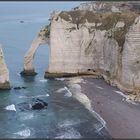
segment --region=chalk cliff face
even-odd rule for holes
[[[133,92],[139,92],[140,86],[140,16],[138,17],[137,17],[133,25],[130,27],[128,32],[127,33],[125,38],[124,49],[122,53],[122,59],[121,80],[121,84],[125,86],[127,89],[131,90],[132,87]]]
[[[118,2],[109,2],[93,2],[89,3],[86,3],[79,6],[70,11],[54,12],[51,17],[50,21],[50,25],[48,25],[41,36],[42,30],[40,31],[39,36],[32,44],[30,49],[25,57],[24,70],[29,73],[29,71],[34,72],[34,68],[32,64],[33,58],[36,50],[41,43],[49,43],[50,48],[49,59],[49,64],[48,69],[45,74],[45,78],[51,77],[58,76],[56,77],[63,76],[77,75],[84,74],[93,74],[101,76],[110,84],[118,87],[122,90],[130,92],[137,93],[140,91],[140,59],[139,55],[140,51],[140,3],[132,2]],[[44,38],[45,42],[41,40]]]
[[[111,10],[104,11],[104,10],[86,10],[85,6],[83,11],[83,9],[72,10],[54,13],[51,20],[50,31],[50,47],[49,66],[47,71],[44,77],[56,76],[80,74],[93,74],[102,75],[106,81],[112,85],[118,86],[121,89],[130,92],[139,92],[140,88],[140,59],[138,54],[140,53],[140,17],[139,12],[133,9],[134,5],[130,4],[125,6],[124,4],[125,8],[120,8],[116,7],[110,7]],[[118,8],[117,10],[112,10],[112,8]]]
[[[9,74],[9,72],[5,63],[4,56],[2,49],[2,47],[0,44],[0,89],[10,89]]]

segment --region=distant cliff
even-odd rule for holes
[[[122,90],[130,92],[138,93],[140,90],[140,32],[140,13],[139,15],[140,4],[135,2],[128,2],[124,3],[120,2],[113,3],[103,2],[94,2],[90,3],[86,3],[79,6],[70,11],[54,12],[51,17],[49,26],[46,26],[45,31],[44,37],[47,38],[47,42],[49,42],[50,49],[49,60],[49,66],[47,72],[45,73],[45,77],[60,76],[64,76],[86,74],[93,74],[100,75],[109,83],[118,87]],[[38,34],[42,33],[42,31]],[[28,60],[26,56],[26,60]]]
[[[2,47],[0,44],[0,89],[10,89],[9,73],[9,72],[5,63],[4,56],[2,49]]]

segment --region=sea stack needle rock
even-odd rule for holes
[[[47,26],[39,32],[38,37],[33,40],[30,48],[25,55],[24,60],[24,69],[20,74],[24,76],[33,76],[37,74],[35,71],[35,69],[33,65],[33,60],[36,52],[38,48],[39,47],[44,44],[50,43],[49,42],[49,38],[48,38],[50,30],[49,32],[49,26]]]
[[[2,45],[0,45],[0,90],[3,89],[1,90],[6,89],[10,89],[9,72],[5,63],[4,56],[2,49]]]

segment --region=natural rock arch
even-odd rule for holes
[[[37,37],[39,38],[34,39],[32,42],[31,46],[27,52],[24,57],[24,68],[22,72],[21,71],[21,75],[30,76],[36,75],[37,73],[36,74],[35,69],[33,65],[33,61],[37,50],[40,46],[48,43],[49,41],[49,39],[47,38]]]

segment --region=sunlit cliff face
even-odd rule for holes
[[[73,75],[80,74],[95,74],[103,76],[106,81],[112,85],[117,85],[120,89],[131,92],[138,92],[140,80],[139,75],[139,66],[137,54],[140,50],[139,46],[140,42],[140,33],[139,29],[140,25],[139,11],[134,9],[135,5],[130,4],[122,5],[122,3],[117,5],[117,4],[108,5],[104,3],[104,5],[97,2],[98,3],[92,5],[93,7],[89,10],[85,9],[90,6],[85,4],[83,9],[80,7],[70,11],[54,12],[51,17],[50,24],[40,31],[38,35],[38,39],[44,40],[48,39],[50,51],[49,58],[49,66],[47,71],[45,75],[46,78],[53,76],[53,77]],[[28,69],[28,66],[26,62],[32,63],[35,51],[31,51],[32,49],[26,54],[32,54],[29,60],[30,55],[26,55],[25,60],[25,66],[24,68]],[[137,62],[135,66],[137,67],[134,72],[133,68],[135,60]],[[41,43],[37,43],[36,47],[32,46],[31,48],[37,48]],[[115,7],[118,10],[114,10]],[[33,67],[32,65],[29,66]]]
[[[10,89],[9,73],[9,72],[5,63],[4,56],[2,49],[2,47],[0,44],[0,89]]]

